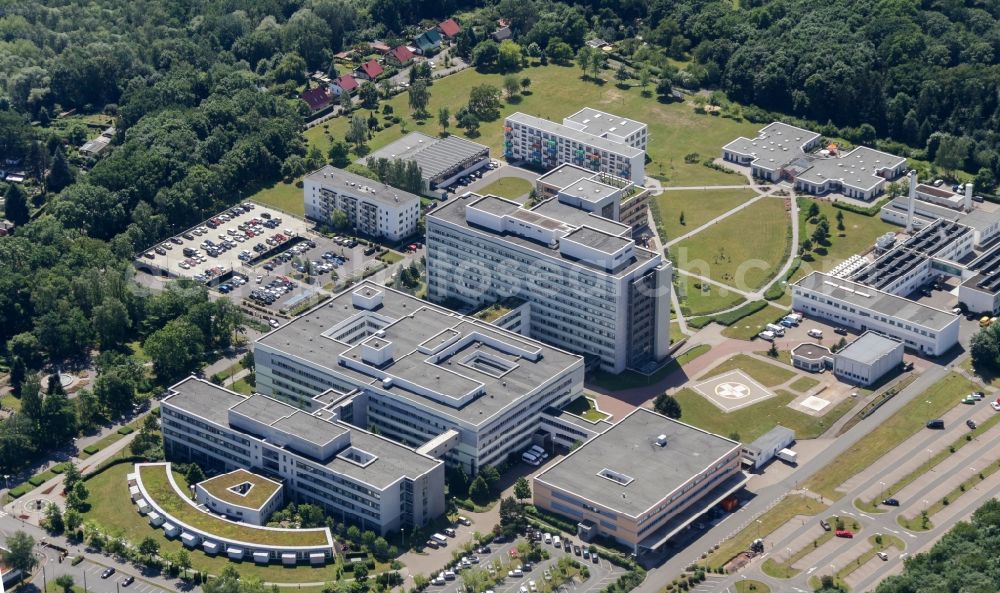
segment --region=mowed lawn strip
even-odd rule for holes
[[[982,388],[957,373],[949,373],[925,392],[915,397],[898,411],[871,431],[804,483],[802,487],[833,500],[839,500],[844,494],[835,490],[841,484],[869,466],[911,436],[923,428],[928,420],[939,417],[959,403],[960,396]]]
[[[747,189],[719,189],[664,191],[661,195],[652,197],[657,202],[662,226],[667,233],[668,237],[660,237],[665,242],[691,232],[715,218],[753,199],[758,194],[748,187]],[[683,212],[684,224],[681,224],[680,217]]]
[[[879,512],[885,510],[879,505],[882,499],[891,497],[952,455],[971,442],[968,436],[976,437],[986,432],[1000,421],[1000,414],[994,414],[978,425],[976,429],[972,430],[958,438],[947,448],[941,450],[912,471],[891,485],[879,494],[879,498],[874,498],[868,501],[856,500],[855,505],[861,510],[871,512]]]
[[[796,374],[793,370],[762,361],[754,357],[744,354],[737,354],[712,369],[698,380],[701,381],[734,370],[741,370],[765,387],[774,387],[795,378]]]
[[[790,219],[783,199],[770,197],[761,200],[682,241],[671,248],[671,258],[680,268],[742,290],[755,290],[763,286],[778,273],[787,255],[790,245]]]
[[[797,516],[814,516],[827,507],[815,499],[796,494],[787,496],[776,505],[731,538],[723,543],[705,559],[705,563],[709,566],[714,568],[722,566],[732,558],[741,552],[748,550],[753,541],[759,537],[764,538],[790,520]]]
[[[152,500],[171,516],[178,520],[222,538],[232,539],[251,544],[277,546],[319,546],[326,544],[326,538],[323,532],[316,530],[291,529],[287,530],[267,530],[225,521],[208,513],[202,512],[186,502],[170,483],[165,466],[146,466],[139,469],[142,483]]]
[[[152,536],[160,543],[161,551],[175,554],[185,548],[179,539],[171,540],[164,538],[162,530],[150,526],[147,519],[138,513],[129,499],[126,475],[133,470],[133,464],[118,464],[87,480],[86,485],[90,492],[90,507],[84,514],[85,521],[93,521],[107,534],[124,537],[137,546],[146,536]],[[288,583],[333,581],[338,578],[338,564],[334,563],[321,567],[301,566],[291,569],[278,565],[260,566],[250,562],[242,562],[237,569],[243,578],[256,577],[266,582]],[[232,564],[225,555],[211,556],[199,552],[190,554],[193,569],[215,575],[220,574],[226,566]],[[174,477],[182,487],[186,487],[183,476],[175,473]]]
[[[682,388],[675,395],[682,408],[682,421],[711,432],[723,435],[738,434],[742,442],[749,443],[778,425],[782,425],[795,431],[797,439],[817,438],[842,416],[852,408],[855,402],[849,398],[832,407],[825,415],[817,417],[793,409],[787,406],[799,396],[783,390],[777,390],[775,396],[746,407],[727,413],[723,412],[703,396],[691,389]]]
[[[770,305],[750,315],[723,329],[722,334],[727,337],[735,339],[745,340],[750,341],[763,330],[767,324],[774,323],[788,313]]]

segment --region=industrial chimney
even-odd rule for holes
[[[965,185],[964,210],[967,212],[971,212],[973,208],[973,182],[969,180]]]
[[[911,170],[909,173],[909,188],[907,208],[906,228],[906,232],[912,233],[914,229],[914,215],[916,196],[916,186],[918,182],[918,178],[915,170]]]

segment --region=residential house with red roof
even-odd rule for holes
[[[414,53],[408,48],[406,46],[400,45],[389,52],[386,59],[400,67],[407,65],[414,59]]]
[[[450,39],[455,37],[461,30],[461,28],[455,20],[450,18],[438,24],[438,29],[445,37]]]
[[[383,68],[376,60],[372,59],[359,67],[355,70],[354,74],[358,78],[374,81],[380,75],[384,72]]]
[[[358,89],[359,84],[355,78],[348,73],[337,78],[330,87],[330,91],[335,95],[339,96],[346,91],[348,94],[352,93]]]
[[[309,107],[312,113],[317,112],[328,106],[331,102],[332,98],[328,89],[321,87],[317,87],[305,91],[299,96]]]

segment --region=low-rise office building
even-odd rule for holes
[[[510,161],[523,161],[548,170],[564,163],[570,163],[595,172],[602,172],[629,179],[640,186],[645,183],[645,152],[644,147],[648,140],[645,124],[606,114],[599,120],[586,117],[575,119],[567,118],[563,124],[517,112],[505,118],[504,137],[505,157]],[[610,121],[614,118],[621,122],[621,131]]]
[[[407,294],[364,281],[259,339],[255,348],[257,390],[311,411],[319,401],[334,404],[342,419],[357,426],[378,428],[379,433],[423,451],[427,450],[472,474],[484,465],[498,465],[530,445],[533,433],[539,428],[541,412],[550,407],[560,408],[582,394],[584,367],[582,358],[481,321],[437,306]]]
[[[384,159],[391,161],[415,162],[420,169],[425,191],[430,192],[450,185],[459,178],[487,166],[490,161],[489,147],[454,135],[443,138],[434,138],[418,132],[413,132],[375,151],[357,162],[363,164],[371,160]]]
[[[270,515],[281,507],[284,501],[283,483],[253,473],[241,468],[200,482],[195,485],[195,499],[201,504],[218,514],[233,518],[234,520],[258,525],[265,525]]]
[[[778,425],[752,442],[742,447],[743,463],[751,469],[758,470],[766,464],[777,455],[779,451],[788,447],[795,442],[795,432],[791,429]]]
[[[528,209],[511,200],[468,193],[439,207],[427,215],[427,270],[429,297],[438,302],[457,301],[476,308],[514,296],[530,304],[529,336],[582,355],[608,372],[619,373],[628,368],[641,369],[665,360],[669,353],[669,314],[672,266],[658,253],[638,247],[631,238],[631,227],[552,198]]]
[[[793,181],[796,190],[817,195],[835,192],[868,202],[883,193],[886,180],[896,179],[906,171],[906,159],[867,147],[859,147],[842,154],[835,146],[818,150],[821,139],[820,134],[780,122],[774,122],[765,127],[753,138],[740,137],[724,146],[722,152],[724,160],[749,167],[754,176],[774,182]]]
[[[406,527],[423,526],[444,512],[444,464],[439,460],[343,421],[344,409],[333,399],[314,398],[309,409],[304,410],[264,395],[257,394],[247,397],[192,377],[173,385],[162,403],[162,428],[165,455],[172,460],[198,463],[206,468],[229,472],[244,469],[280,478],[291,499],[321,506],[339,520],[384,534]]]
[[[874,384],[887,374],[899,368],[903,361],[904,346],[902,341],[873,331],[867,331],[851,343],[833,355],[833,369],[836,376],[842,380],[858,385],[867,386]]]
[[[861,331],[874,330],[882,334],[901,340],[907,347],[924,355],[939,356],[957,343],[960,317],[955,314],[910,300],[861,283],[836,277],[818,271],[810,274],[792,285],[792,308],[807,315],[819,317]]]
[[[415,233],[420,214],[420,198],[416,195],[332,166],[327,165],[305,176],[303,183],[305,214],[307,218],[333,226],[335,212],[343,212],[350,225],[360,233],[396,242]]]
[[[641,560],[648,554],[658,553],[671,538],[745,484],[748,477],[741,471],[741,447],[739,443],[668,418],[641,406],[613,426],[576,449],[564,458],[536,476],[533,481],[533,502],[537,506],[577,522],[579,537],[588,542],[598,536],[610,538],[631,549]]]

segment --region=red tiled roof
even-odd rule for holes
[[[383,69],[377,61],[373,59],[363,64],[360,68],[369,78],[374,79],[385,71]]]
[[[300,97],[303,101],[307,103],[311,110],[316,111],[321,109],[329,104],[331,100],[330,93],[324,88],[321,87],[308,90],[302,93]]]
[[[390,53],[393,57],[399,61],[399,62],[404,63],[414,58],[414,54],[405,46],[401,45],[393,49]]]
[[[335,84],[345,91],[349,92],[359,87],[357,80],[353,76],[345,74],[337,78],[334,82]]]
[[[447,37],[453,37],[459,33],[461,29],[457,22],[453,19],[449,18],[438,25],[439,30]]]

